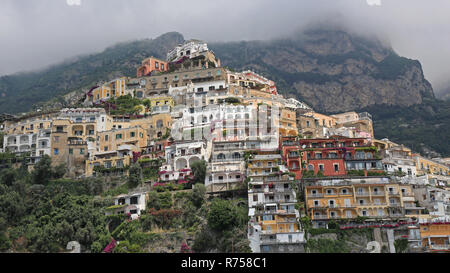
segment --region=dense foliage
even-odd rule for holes
[[[191,169],[194,176],[193,180],[192,178],[193,183],[203,183],[204,185],[206,174],[206,169],[207,165],[206,161],[202,160],[198,160],[200,161],[196,161],[191,164]]]
[[[81,181],[76,185],[72,182],[55,183],[50,176],[41,175],[46,171],[51,174],[55,170],[48,166],[44,160],[32,174],[21,170],[5,169],[0,172],[0,250],[4,251],[12,248],[16,251],[27,252],[58,252],[63,251],[69,241],[78,241],[84,249],[89,251],[94,242],[100,243],[102,237],[107,236],[105,217],[102,207],[112,201],[108,199],[97,199],[90,195],[102,191],[95,185]]]
[[[429,99],[425,99],[424,103],[407,107],[403,107],[383,105],[377,105],[360,110],[369,112],[373,115],[375,138],[380,139],[386,137],[395,142],[401,143],[415,151],[426,155],[431,150],[438,152],[444,157],[450,156],[450,143],[447,138],[450,134],[450,101],[444,101]]]

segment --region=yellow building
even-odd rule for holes
[[[297,220],[295,212],[288,212],[284,210],[278,210],[277,212],[269,213],[265,213],[264,215],[256,216],[258,223],[261,227],[263,232],[261,233],[265,234],[286,233],[299,232],[300,228]]]
[[[132,151],[127,145],[123,146],[114,151],[98,152],[93,155],[91,159],[85,161],[85,172],[87,177],[99,174],[110,174],[110,173],[128,175],[128,168],[131,164],[133,159]]]
[[[331,128],[335,127],[337,123],[337,119],[332,116],[330,116],[314,112],[308,112],[303,114],[306,116],[310,116],[315,118],[316,121],[317,119],[318,125],[319,126],[321,126]]]
[[[55,115],[53,114],[46,114],[42,115],[36,115],[32,117],[20,120],[16,122],[10,122],[5,126],[4,133],[7,134],[37,134],[40,130],[45,129],[51,129],[52,120]]]
[[[121,78],[114,80],[107,83],[91,91],[90,98],[89,100],[94,102],[98,102],[101,100],[107,100],[111,98],[114,98],[126,95],[126,84],[127,78]]]
[[[150,112],[153,114],[166,113],[170,113],[172,109],[174,106],[174,102],[172,97],[170,96],[155,96],[157,97],[151,97],[146,99],[150,101]]]
[[[142,147],[146,147],[148,143],[148,138],[146,130],[139,126],[134,126],[136,127],[131,127],[100,132],[98,134],[97,140],[99,151],[103,152],[114,151],[123,145],[131,145],[137,148],[132,151],[139,152]]]
[[[166,133],[171,131],[172,125],[172,118],[170,113],[164,113],[160,114],[152,115],[151,123],[149,124],[148,133],[150,140],[153,140],[158,139],[166,135]]]
[[[282,108],[281,110],[279,122],[280,124],[280,135],[283,136],[297,136],[298,134],[297,126],[296,121],[296,112],[287,108]]]
[[[433,174],[438,175],[449,175],[449,167],[446,165],[435,161],[430,159],[425,158],[417,154],[413,154],[416,163],[417,175]]]
[[[305,197],[308,213],[312,220],[353,219],[357,217],[379,218],[380,219],[420,217],[421,212],[424,208],[415,206],[415,198],[411,186],[407,185],[391,183],[356,183],[346,182],[336,183],[332,185],[324,185],[307,182],[305,189],[306,192]]]
[[[248,159],[248,176],[259,176],[274,175],[280,173],[281,158],[280,154],[273,151],[263,152],[262,151]]]

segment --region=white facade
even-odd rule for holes
[[[167,61],[173,62],[177,61],[181,58],[187,56],[188,58],[192,58],[199,55],[199,53],[201,53],[209,50],[207,45],[208,44],[201,41],[195,40],[190,40],[183,44],[184,45],[179,45],[167,54]]]
[[[135,193],[127,195],[123,194],[116,197],[114,201],[114,206],[122,206],[114,209],[115,210],[110,210],[106,211],[106,215],[119,214],[131,214],[131,217],[134,218],[137,216],[141,215],[141,211],[145,210],[146,206],[146,192],[141,192],[139,193]]]
[[[51,146],[50,129],[41,129],[38,133],[22,134],[10,134],[4,136],[3,149],[5,152],[8,151],[14,153],[22,153],[31,152],[31,156],[51,155]]]
[[[106,131],[107,127],[107,122],[112,122],[112,120],[106,113],[105,109],[101,108],[76,108],[70,109],[66,108],[61,110],[60,113],[59,118],[71,120],[73,123],[96,123],[97,129],[96,127],[97,132]]]

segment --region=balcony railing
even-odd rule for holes
[[[371,192],[372,196],[385,196],[385,193],[383,192],[372,192],[372,194]]]
[[[369,196],[371,195],[367,192],[356,192],[356,196]]]
[[[323,194],[309,194],[308,197],[311,198],[319,198],[323,197]]]
[[[431,245],[430,244],[429,249],[436,250],[450,250],[450,245]]]

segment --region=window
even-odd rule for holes
[[[138,204],[138,196],[134,196],[130,198],[130,204]]]
[[[83,155],[84,153],[84,148],[80,148],[80,154]]]
[[[130,137],[135,137],[135,132],[131,132],[130,135]]]
[[[105,135],[105,141],[108,141],[109,137],[109,135]]]
[[[116,139],[122,139],[122,134],[116,134]]]
[[[69,148],[69,154],[73,154],[73,149],[71,148]]]
[[[339,165],[338,164],[334,164],[334,168],[335,172],[338,172],[339,170]]]
[[[58,155],[59,153],[59,149],[58,148],[54,148],[54,155]]]

